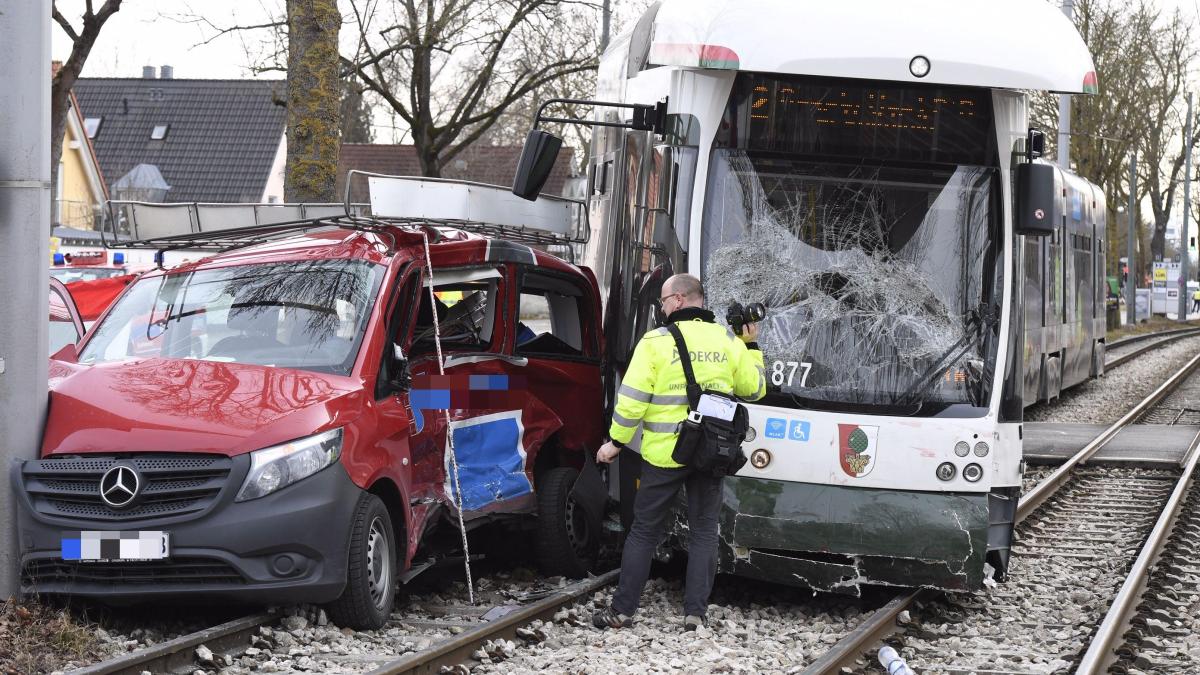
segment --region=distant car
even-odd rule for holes
[[[73,281],[65,284],[80,316],[84,323],[85,328],[89,328],[120,295],[128,285],[134,282],[140,276],[136,274],[124,274],[124,275],[88,280]]]
[[[53,264],[50,270],[50,275],[64,283],[79,281],[88,281],[125,275],[129,273],[126,266],[124,253],[120,252],[113,253],[111,264],[107,251],[90,251],[77,253],[54,253]]]
[[[83,320],[78,311],[70,292],[62,282],[52,277],[49,281],[49,346],[48,355],[52,356],[69,344],[77,344],[85,332]]]

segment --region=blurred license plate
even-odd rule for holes
[[[167,558],[169,553],[169,533],[164,531],[76,531],[62,533],[61,544],[61,555],[64,560],[88,562],[102,562],[132,560],[159,560]]]

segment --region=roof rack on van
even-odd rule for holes
[[[344,203],[229,204],[192,202],[164,203],[123,200],[108,200],[109,220],[100,235],[106,248],[147,248],[162,251],[183,249],[222,251],[261,243],[318,227],[337,227],[375,233],[394,241],[396,228],[427,228],[450,227],[491,237],[546,247],[550,252],[573,258],[573,244],[586,244],[590,230],[583,201],[545,195],[534,203],[515,197],[507,187],[454,180],[376,174],[354,170],[348,173]],[[356,178],[367,179],[371,204],[350,203],[350,188]]]
[[[126,248],[222,250],[255,244],[297,232],[322,227],[333,226],[385,233],[382,226],[362,217],[368,210],[368,205],[333,203],[237,204],[185,202],[181,203],[161,203],[121,200],[108,200],[107,205],[110,217],[106,228],[100,230],[105,248]]]
[[[372,219],[388,222],[450,227],[487,236],[528,244],[571,249],[571,244],[586,244],[590,233],[585,202],[546,194],[532,202],[513,195],[510,187],[460,180],[379,174],[351,169],[346,178],[344,204],[348,210],[355,180],[367,180]]]

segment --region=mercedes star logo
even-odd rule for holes
[[[100,495],[105,504],[113,508],[123,508],[130,505],[137,495],[140,488],[140,477],[134,469],[128,466],[119,465],[111,468],[102,476],[100,483]]]

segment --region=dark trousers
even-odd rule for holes
[[[1193,299],[1193,302],[1191,312],[1195,312],[1200,311],[1200,300]]]
[[[718,517],[722,496],[722,479],[685,468],[662,468],[644,462],[634,505],[633,523],[624,543],[619,584],[612,600],[612,606],[620,615],[633,616],[637,611],[655,550],[661,539],[680,487],[686,487],[688,510],[688,559],[685,584],[684,607],[686,615],[704,616],[713,584],[717,561]]]

